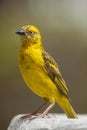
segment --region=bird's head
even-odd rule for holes
[[[30,43],[28,44],[40,43],[41,41],[41,36],[39,31],[35,26],[29,25],[25,25],[27,26],[20,27],[22,28],[15,33],[21,36],[22,43],[23,41],[25,44]]]

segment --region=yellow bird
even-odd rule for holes
[[[48,111],[56,104],[54,103],[58,103],[59,105],[63,110],[66,114],[68,118],[77,118],[77,115],[71,106],[68,94],[68,90],[65,82],[60,72],[57,64],[53,58],[45,51],[42,45],[41,36],[40,32],[39,31],[35,26],[31,25],[27,25],[22,27],[21,28],[21,29],[16,32],[19,36],[20,34],[22,44],[21,49],[20,49],[18,58],[19,62],[19,67],[24,80],[28,87],[36,94],[45,100],[45,102],[34,112],[30,115],[27,115],[22,118],[26,118],[31,119],[38,117],[38,116],[43,117],[47,116]],[[44,105],[45,106],[48,102],[50,102],[50,104],[47,108],[42,114],[38,115],[37,114],[41,109]]]

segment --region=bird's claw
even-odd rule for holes
[[[24,120],[24,119],[27,120],[32,120],[36,118],[51,118],[56,117],[54,115],[50,114],[46,114],[46,115],[42,113],[43,114],[33,114],[22,116],[21,119]]]

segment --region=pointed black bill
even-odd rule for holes
[[[22,29],[21,29],[17,31],[16,34],[25,36],[26,34],[26,32]]]

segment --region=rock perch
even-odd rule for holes
[[[31,120],[21,120],[20,117],[24,115],[22,114],[20,115],[15,116],[13,119],[12,119],[8,128],[8,130],[87,130],[87,115],[78,115],[78,119],[69,119],[63,114],[54,114],[53,113],[54,117],[48,118],[38,118]]]

